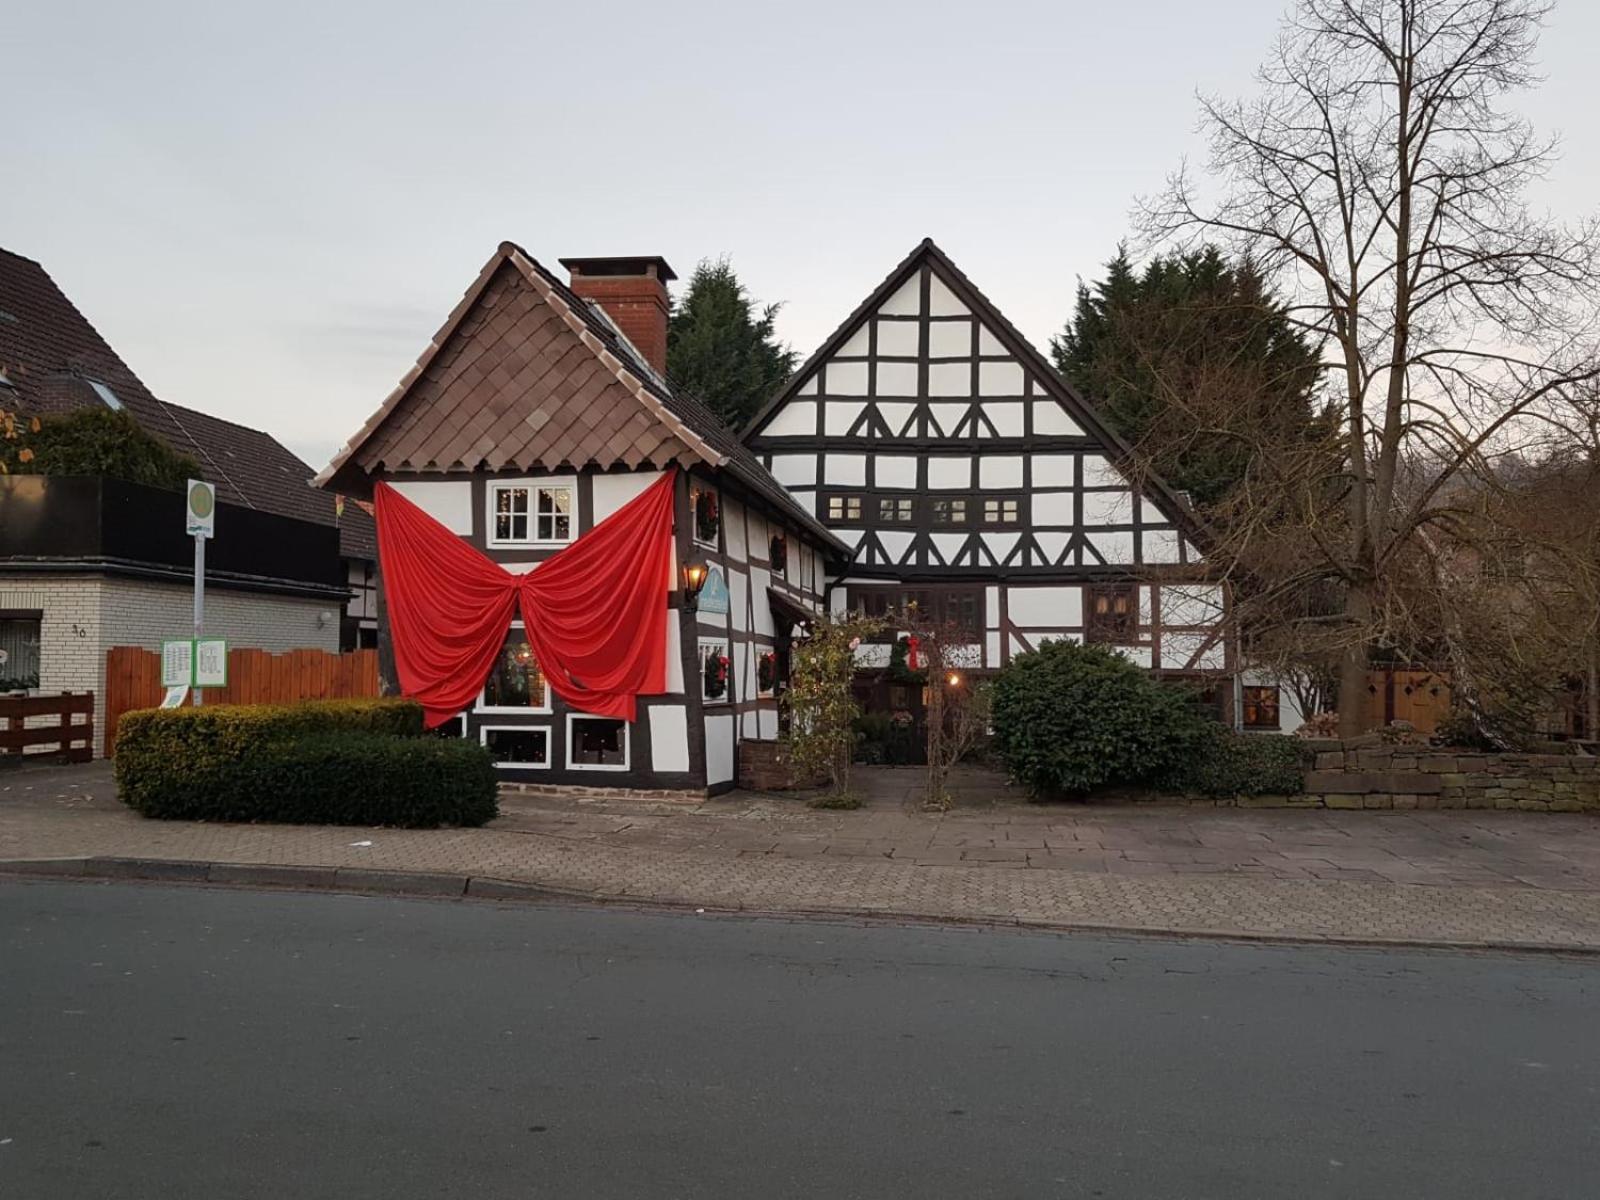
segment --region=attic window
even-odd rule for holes
[[[87,381],[100,399],[111,410],[121,410],[123,406],[122,402],[108,386],[99,381],[91,379]]]

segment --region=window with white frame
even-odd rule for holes
[[[626,771],[629,766],[629,726],[622,720],[569,713],[567,729],[567,751],[568,767],[575,770]]]
[[[489,483],[487,491],[487,544],[492,548],[567,544],[576,536],[576,487],[573,478],[539,480],[520,480]]]
[[[477,712],[550,712],[549,692],[541,669],[534,656],[522,622],[518,621],[511,626],[480,694]]]
[[[702,699],[709,703],[721,703],[729,700],[731,691],[731,667],[727,641],[718,639],[702,639],[699,644],[701,669]]]
[[[480,728],[480,740],[492,753],[497,766],[521,768],[549,768],[549,727],[484,726]]]

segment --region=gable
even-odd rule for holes
[[[1181,505],[1156,481],[1141,490],[1119,467],[1129,452],[1027,341],[931,242],[924,242],[862,303],[752,423],[745,437],[766,459],[774,474],[856,549],[856,563],[886,567],[1074,569],[1199,563]],[[989,502],[1006,497],[1015,500],[1013,525]],[[960,499],[962,517],[953,520],[942,498]],[[909,492],[908,506],[894,499]]]
[[[562,464],[664,464],[693,457],[683,441],[648,411],[525,272],[507,257],[495,268],[432,354],[350,455],[349,462],[364,472],[555,468]]]

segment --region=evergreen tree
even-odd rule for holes
[[[1287,438],[1305,437],[1314,427],[1313,394],[1320,374],[1318,349],[1295,325],[1254,264],[1246,258],[1231,264],[1215,247],[1154,258],[1139,272],[1121,246],[1100,281],[1078,289],[1074,316],[1051,346],[1056,368],[1093,403],[1115,431],[1139,450],[1144,460],[1202,505],[1217,502],[1240,480],[1249,464],[1250,446],[1266,429]],[[1247,430],[1249,438],[1230,437],[1230,430]]]
[[[730,426],[741,427],[791,373],[796,354],[774,338],[774,321],[780,306],[774,303],[758,310],[726,258],[702,261],[695,270],[682,299],[675,304],[669,325],[667,367],[672,381],[698,397]]]

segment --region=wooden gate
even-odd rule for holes
[[[1408,721],[1420,734],[1429,735],[1435,731],[1438,721],[1450,712],[1452,693],[1448,675],[1416,668],[1384,668],[1368,672],[1368,728],[1379,728],[1397,720]]]
[[[302,700],[371,697],[379,695],[377,650],[367,649],[338,654],[315,650],[297,650],[279,654],[251,648],[234,648],[229,651],[227,687],[204,690],[205,703],[240,704],[290,703]],[[160,683],[160,655],[141,647],[114,647],[107,652],[106,683],[106,754],[113,753],[118,720],[127,711],[158,706],[165,692]]]
[[[51,761],[87,761],[92,758],[94,733],[94,693],[82,693],[0,697],[0,758],[12,764]],[[45,723],[37,718],[56,717],[54,723]]]

